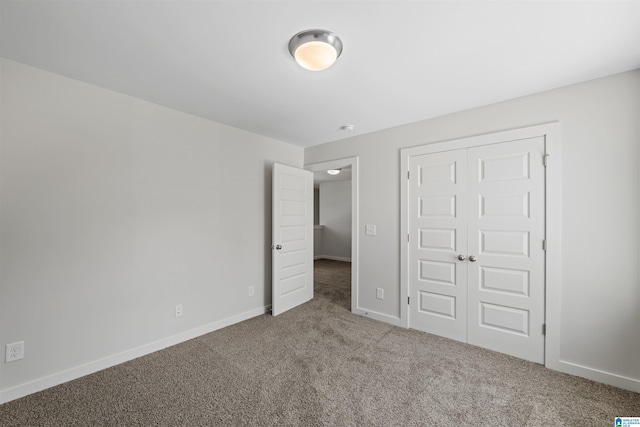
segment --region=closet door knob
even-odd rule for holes
[[[459,256],[457,257],[459,261],[463,261],[467,258],[464,255],[460,254],[461,255],[457,255]]]
[[[477,260],[477,259],[474,255],[470,255],[472,256],[469,256],[469,261],[472,262],[476,262]]]

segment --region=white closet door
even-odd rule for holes
[[[416,156],[410,158],[409,201],[409,289],[410,305],[409,311],[410,327],[464,342],[467,338],[467,291],[466,262],[458,260],[458,256],[466,254],[467,237],[466,233],[467,209],[465,204],[467,180],[466,150],[460,150]]]
[[[545,234],[545,178],[543,162],[545,144],[543,136],[519,141],[482,146],[468,149],[468,313],[468,343],[544,364],[544,337],[543,333],[545,284],[544,279],[545,257],[543,242]]]

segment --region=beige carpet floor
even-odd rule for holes
[[[313,300],[278,317],[260,316],[152,354],[0,406],[0,425],[5,426],[314,426],[322,425],[343,426],[613,426],[614,416],[640,416],[640,395],[546,369],[541,365],[416,331],[399,328],[349,313],[349,263],[316,261],[316,292]]]

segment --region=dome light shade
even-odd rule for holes
[[[334,34],[325,30],[316,29],[314,30],[306,30],[299,33],[292,37],[288,45],[290,53],[301,67],[311,71],[321,71],[331,67],[342,53],[342,41]]]
[[[327,170],[327,173],[331,175],[336,175],[340,173],[341,172],[341,168],[339,169],[335,169]]]

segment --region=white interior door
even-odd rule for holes
[[[272,312],[274,316],[293,308],[313,298],[313,174],[308,171],[276,163],[273,168],[272,205]]]
[[[410,311],[409,315],[411,327],[464,342],[467,340],[467,263],[457,258],[466,256],[467,251],[466,166],[466,149],[439,153],[415,156],[410,159],[409,195],[409,261]]]
[[[468,230],[469,256],[468,271],[469,343],[540,363],[544,363],[544,300],[545,288],[544,277],[545,255],[543,247],[545,236],[545,178],[543,162],[545,150],[544,137],[471,148],[468,151],[469,174],[468,185]]]
[[[409,323],[410,327],[494,350],[539,363],[544,363],[544,341],[545,253],[543,247],[545,236],[545,175],[543,161],[545,153],[545,137],[539,137],[412,156],[409,160],[408,216],[409,232],[408,256],[409,308]]]

